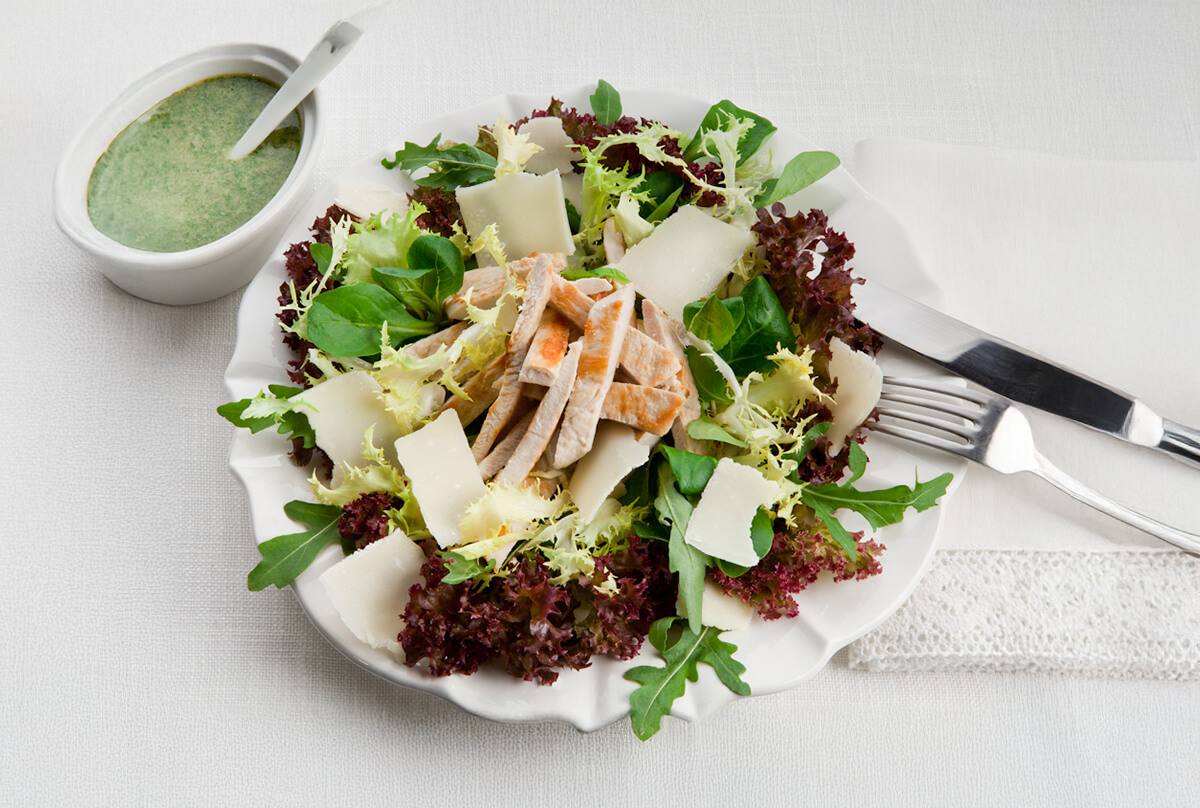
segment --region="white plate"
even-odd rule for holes
[[[883,573],[866,580],[838,584],[821,580],[799,595],[800,615],[794,619],[755,621],[749,629],[725,635],[739,648],[735,656],[747,666],[745,677],[755,696],[792,688],[820,670],[834,653],[887,618],[910,594],[931,559],[942,519],[941,508],[934,508],[881,531]],[[384,679],[440,695],[472,713],[502,721],[561,720],[584,730],[596,729],[626,716],[633,685],[621,675],[634,664],[659,663],[654,653],[625,663],[598,656],[587,670],[564,670],[553,686],[540,686],[489,669],[470,676],[430,677],[422,667],[409,668],[383,651],[367,648],[357,641],[330,606],[317,577],[342,556],[340,546],[331,545],[292,586],[302,606],[318,630],[349,659]],[[937,293],[911,243],[896,219],[869,196],[841,167],[788,202],[789,210],[821,206],[835,225],[857,244],[856,271],[928,301]],[[289,244],[309,239],[311,223],[335,200],[337,182],[319,190],[293,221],[273,257],[245,291],[238,317],[237,341],[224,381],[233,400],[249,397],[273,383],[289,384],[284,367],[291,356],[281,341],[276,319],[278,288],[285,278],[283,254]],[[306,470],[295,467],[288,456],[289,443],[273,432],[235,432],[229,464],[247,492],[257,542],[300,529],[284,515],[283,505],[291,499],[311,499]],[[391,156],[407,141],[425,143],[440,132],[445,138],[473,143],[478,125],[493,123],[500,114],[511,122],[549,104],[547,95],[505,95],[419,127],[346,171],[338,182],[374,182],[404,193],[411,189],[404,173],[381,168],[380,159]],[[922,481],[948,470],[961,479],[965,461],[912,452],[884,436],[873,436],[866,446],[871,460],[862,488],[912,483],[915,471]],[[712,103],[673,92],[630,91],[621,93],[625,114],[656,119],[692,133]],[[693,720],[709,714],[736,698],[705,665],[699,678],[675,704],[672,715]],[[780,131],[770,144],[780,166],[784,157],[817,147],[795,133]],[[906,358],[886,351],[879,359],[887,373],[934,375]],[[586,112],[591,86],[554,96]]]

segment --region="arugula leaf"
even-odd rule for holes
[[[776,131],[776,127],[767,119],[755,113],[742,109],[729,100],[723,100],[710,107],[692,139],[689,148],[685,153],[685,159],[695,160],[702,152],[699,146],[705,132],[723,130],[730,120],[751,120],[754,125],[738,143],[738,162],[739,166],[756,153],[765,141]]]
[[[833,514],[840,509],[852,510],[862,515],[874,529],[900,522],[909,508],[919,512],[931,507],[945,494],[953,475],[948,472],[923,483],[915,480],[913,486],[898,485],[885,489],[861,491],[852,486],[865,472],[867,456],[858,443],[851,443],[849,460],[850,478],[844,482],[802,486],[799,497],[828,527],[831,535],[853,560],[857,559],[856,544],[853,537],[841,524]]]
[[[686,346],[685,355],[696,386],[700,401],[706,403],[714,402],[721,403],[731,403],[733,399],[729,390],[729,384],[712,359],[693,346]]]
[[[315,504],[294,499],[283,507],[288,517],[305,525],[309,530],[297,533],[278,536],[258,545],[263,560],[247,575],[247,586],[250,591],[259,591],[270,585],[282,588],[292,583],[328,544],[341,540],[337,525],[343,510],[336,506]]]
[[[738,377],[743,378],[751,372],[766,372],[774,366],[769,357],[781,347],[791,350],[796,349],[796,341],[788,315],[765,277],[758,276],[745,286],[740,297],[744,310],[744,317],[727,344],[716,353],[725,359]]]
[[[739,448],[748,449],[749,445],[731,434],[721,426],[705,416],[701,416],[688,425],[687,432],[689,436],[698,440],[710,440],[728,444]]]
[[[660,443],[659,450],[667,460],[680,492],[685,495],[697,495],[701,494],[717,465],[717,458],[674,448]]]
[[[238,427],[248,428],[253,434],[274,426],[280,434],[291,439],[300,440],[305,448],[312,448],[316,445],[314,433],[305,414],[292,409],[287,399],[301,392],[300,388],[283,385],[269,385],[267,389],[271,396],[261,393],[254,397],[224,404],[217,408],[217,413]],[[246,415],[247,410],[257,411],[269,402],[269,413],[262,415]]]
[[[630,283],[630,279],[626,275],[615,268],[610,266],[603,266],[591,270],[577,269],[565,270],[560,274],[563,279],[572,281],[587,277],[596,277],[610,279],[626,284]]]
[[[622,108],[619,93],[613,86],[601,78],[597,84],[597,89],[589,98],[593,112],[598,123],[602,125],[611,125],[622,117]]]
[[[630,696],[632,730],[640,740],[647,740],[660,730],[662,717],[669,713],[673,704],[685,691],[687,681],[697,682],[699,663],[707,664],[715,670],[719,679],[734,693],[745,696],[750,695],[750,687],[741,677],[747,668],[731,656],[738,648],[718,638],[721,630],[706,626],[698,632],[685,628],[672,644],[668,631],[675,617],[666,617],[652,625],[648,638],[664,659],[664,666],[638,666],[626,672],[625,678],[641,685]]]
[[[397,346],[408,340],[433,333],[437,328],[436,323],[419,319],[411,315],[399,300],[379,285],[371,283],[353,283],[322,292],[314,297],[308,312],[308,337],[317,348],[332,356],[347,357],[373,356],[380,353],[383,325],[387,324],[389,344]]]
[[[391,160],[385,158],[381,162],[384,167],[390,169],[398,168],[410,172],[427,167],[431,170],[429,174],[412,180],[418,186],[452,189],[459,187],[479,184],[494,179],[497,165],[496,158],[471,145],[461,143],[444,147],[440,145],[440,133],[425,147],[407,141]]]
[[[783,200],[824,177],[840,165],[840,159],[832,153],[825,151],[809,151],[798,154],[787,163],[778,179],[772,179],[763,183],[760,193],[753,202],[756,208],[768,207],[775,202]]]
[[[450,585],[460,583],[477,578],[484,574],[494,571],[495,567],[494,561],[481,558],[468,559],[457,553],[451,552],[446,554],[444,558],[447,563],[447,570],[440,583]]]
[[[669,463],[659,463],[658,495],[653,503],[660,522],[669,527],[668,553],[669,569],[678,575],[679,596],[687,613],[690,627],[696,632],[701,628],[703,589],[705,572],[710,557],[685,542],[687,525],[693,510],[693,504],[676,488],[676,482]]]
[[[745,308],[743,300],[737,297],[725,301],[714,295],[702,302],[698,301],[686,304],[683,310],[684,324],[687,330],[699,338],[708,341],[718,353],[728,344],[745,318]]]

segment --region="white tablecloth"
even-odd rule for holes
[[[0,805],[432,804],[495,804],[1008,805],[1179,805],[1200,803],[1200,685],[1190,682],[1018,673],[880,673],[850,668],[844,652],[813,680],[788,693],[741,701],[698,725],[672,721],[649,743],[636,742],[624,722],[586,736],[560,725],[500,725],[476,718],[436,698],[383,683],[348,663],[319,637],[288,592],[245,592],[244,575],[256,559],[242,492],[225,468],[231,427],[216,416],[239,295],[183,310],[143,303],[117,290],[53,227],[50,182],[56,160],[77,129],[130,81],[179,54],[228,41],[261,41],[301,55],[346,8],[333,2],[66,3],[49,1],[6,8],[0,55],[3,103],[0,207],[8,236],[0,335],[8,366],[0,413],[8,470],[0,520]],[[1143,0],[1119,5],[1061,2],[523,3],[399,4],[388,10],[323,88],[329,128],[318,183],[417,122],[510,90],[547,93],[604,78],[619,88],[663,86],[751,108],[839,153],[853,172],[857,142],[895,136],[943,144],[1025,150],[1077,159],[1193,162],[1200,158],[1200,5]],[[1154,237],[1155,224],[1132,209],[1113,246],[1128,251],[1131,277],[1108,280],[1136,284],[1140,242]],[[1194,400],[1196,344],[1165,344],[1176,362],[1181,401]],[[971,515],[951,510],[949,546],[961,546]],[[1033,531],[1062,519],[1065,508],[1022,516]],[[1114,328],[1165,328],[1161,322],[1114,323]]]

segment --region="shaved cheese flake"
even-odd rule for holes
[[[364,436],[368,429],[374,426],[372,435],[374,442],[385,449],[385,454],[390,456],[392,443],[402,433],[386,410],[381,387],[367,371],[356,370],[332,377],[296,395],[291,399],[304,414],[313,430],[317,444],[332,460],[338,474],[343,464],[361,468],[366,462],[363,451]]]
[[[710,556],[743,566],[754,566],[759,560],[754,550],[751,534],[751,524],[758,508],[770,506],[777,498],[779,484],[766,478],[754,468],[737,463],[729,458],[721,458],[713,472],[689,521],[685,536],[686,543]]]
[[[651,234],[628,249],[616,267],[633,282],[641,294],[654,302],[673,318],[682,322],[684,305],[708,297],[731,271],[738,260],[753,246],[754,238],[749,231],[710,216],[693,205],[680,208],[660,224]]]
[[[462,541],[460,524],[470,505],[488,493],[457,414],[447,409],[436,419],[414,432],[395,441],[397,459],[412,483],[412,490],[427,527],[442,549],[454,546]]]
[[[701,624],[727,631],[736,631],[748,628],[754,613],[753,607],[737,598],[730,596],[717,583],[705,578],[701,601]],[[677,602],[678,613],[683,619],[687,617],[686,603],[680,598]]]
[[[378,184],[361,182],[348,182],[338,186],[334,204],[363,221],[376,213],[382,213],[381,218],[386,220],[392,213],[402,213],[408,209],[408,198],[402,194]]]
[[[639,434],[631,427],[611,421],[602,421],[597,429],[591,451],[582,457],[576,465],[567,487],[584,523],[590,522],[612,492],[633,470],[646,463],[657,438],[645,433]]]
[[[561,118],[554,116],[544,116],[530,119],[521,125],[518,132],[529,135],[531,142],[541,147],[542,151],[534,154],[525,164],[526,171],[536,174],[546,174],[556,170],[564,176],[573,172],[573,161],[580,157],[573,139],[564,132]]]
[[[323,573],[319,579],[331,604],[347,627],[362,642],[374,648],[384,648],[395,655],[403,651],[396,638],[405,625],[402,616],[407,603],[409,587],[421,581],[421,569],[426,559],[421,549],[401,531],[397,530],[339,561]]]
[[[863,352],[854,350],[835,337],[830,342],[832,357],[828,365],[829,376],[838,383],[830,408],[833,418],[826,435],[832,445],[833,455],[839,454],[848,435],[868,417],[878,403],[882,385],[882,372],[874,358]]]
[[[457,189],[455,193],[467,231],[472,240],[477,239],[490,224],[494,224],[508,256],[526,256],[537,252],[573,254],[574,245],[568,221],[561,178],[557,170],[543,175],[527,173],[504,174],[489,182]],[[482,265],[490,257],[485,253],[478,256]]]

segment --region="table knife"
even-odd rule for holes
[[[1133,396],[1075,372],[975,328],[874,281],[866,280],[853,288],[857,316],[887,340],[896,343],[969,380],[1014,401],[1060,416],[1134,444],[1159,450],[1193,466],[1200,467],[1200,432],[1162,417]]]

